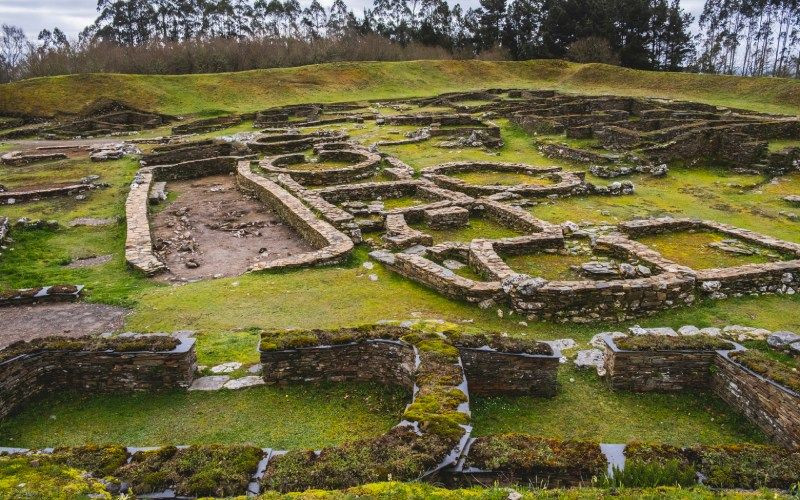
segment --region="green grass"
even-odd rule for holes
[[[712,231],[681,231],[672,233],[665,233],[637,238],[638,241],[656,250],[664,257],[677,263],[697,270],[732,267],[748,264],[764,263],[781,260],[779,255],[772,259],[769,255],[775,254],[768,249],[747,245],[759,249],[759,253],[748,255],[734,254],[708,245],[735,238]]]
[[[551,179],[519,173],[492,171],[477,171],[473,172],[465,172],[450,174],[450,176],[460,179],[469,184],[478,185],[500,185],[504,186],[523,185],[539,185],[541,186],[553,184]]]
[[[597,260],[594,257],[585,255],[568,255],[545,253],[530,254],[514,255],[504,257],[504,261],[515,271],[535,277],[540,277],[549,280],[582,280],[587,278],[583,277],[580,273],[572,268],[572,266],[579,266],[590,261]],[[618,263],[618,261],[606,257],[607,261]]]
[[[434,244],[451,241],[464,242],[468,242],[476,238],[495,239],[518,236],[524,233],[512,229],[490,219],[479,217],[472,217],[466,227],[461,228],[439,229],[433,229],[424,223],[411,224],[411,227],[421,231],[432,236]]]
[[[671,394],[618,392],[610,390],[595,374],[562,366],[559,372],[560,391],[553,399],[515,397],[474,398],[471,406],[475,436],[498,433],[519,432],[564,439],[594,440],[607,443],[626,443],[631,441],[662,442],[684,446],[695,444],[720,444],[744,442],[765,442],[766,438],[761,432],[710,393],[681,393]]]
[[[278,105],[313,101],[332,102],[348,100],[433,95],[448,91],[501,87],[551,88],[579,92],[690,99],[720,105],[794,114],[800,110],[800,81],[776,78],[743,78],[731,76],[638,71],[599,64],[577,64],[554,60],[535,60],[516,62],[484,61],[426,61],[337,63],[232,73],[171,76],[149,75],[92,74],[37,78],[0,86],[0,113],[19,112],[53,115],[56,111],[76,111],[99,97],[120,99],[142,108],[175,114],[237,112],[252,111]]]
[[[278,449],[305,448],[315,449],[365,437],[381,434],[396,424],[409,397],[404,391],[374,384],[349,383],[345,384],[295,385],[284,387],[264,386],[235,391],[149,393],[145,394],[88,396],[74,393],[62,393],[34,401],[18,414],[0,423],[0,442],[3,446],[26,447],[68,446],[89,443],[143,446],[194,444],[250,444]]]
[[[800,140],[771,140],[768,145],[769,151],[774,152],[780,151],[787,148],[794,147],[800,147]]]

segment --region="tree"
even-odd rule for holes
[[[5,83],[14,79],[21,71],[21,66],[24,60],[25,55],[30,49],[30,45],[23,31],[20,27],[4,24],[0,28],[0,83]]]

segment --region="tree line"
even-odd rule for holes
[[[35,42],[29,42],[18,28],[3,25],[0,35],[0,81],[47,75],[86,72],[187,73],[240,70],[346,60],[389,60],[446,58],[522,59],[563,58],[581,62],[602,62],[649,70],[692,70],[766,75],[776,74],[797,76],[800,58],[798,38],[798,0],[708,0],[700,20],[701,36],[691,34],[692,17],[674,0],[481,0],[479,7],[466,9],[443,0],[375,0],[371,6],[355,13],[343,0],[335,0],[328,9],[315,0],[304,7],[296,0],[98,0],[98,18],[72,41],[58,28],[42,31]]]

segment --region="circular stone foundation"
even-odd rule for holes
[[[559,167],[552,167],[540,168],[524,164],[497,162],[451,162],[423,169],[421,174],[443,188],[463,192],[472,196],[485,196],[505,192],[509,192],[525,196],[568,195],[584,184],[583,174],[564,171]],[[530,176],[532,180],[550,182],[533,184],[523,183],[503,185],[493,184],[480,184],[469,182],[454,176],[454,174],[481,173],[504,173]]]
[[[350,149],[326,149],[322,148],[316,148],[316,159],[320,168],[308,169],[301,170],[292,166],[309,163],[307,157],[303,154],[288,154],[265,159],[259,165],[263,171],[273,174],[288,174],[296,181],[302,184],[315,185],[338,184],[347,183],[363,179],[375,174],[381,162],[380,155],[364,150]],[[325,162],[348,163],[347,167],[337,165],[332,168],[324,168]]]

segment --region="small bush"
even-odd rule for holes
[[[567,59],[574,62],[583,63],[601,63],[620,66],[620,60],[619,55],[615,53],[607,39],[600,37],[591,36],[574,41],[567,46]]]
[[[638,488],[664,486],[691,486],[697,483],[697,474],[695,469],[692,465],[688,465],[677,459],[670,459],[662,461],[646,462],[638,460],[626,461],[624,471],[614,467],[613,478],[608,481],[609,485],[619,487],[634,487]]]

